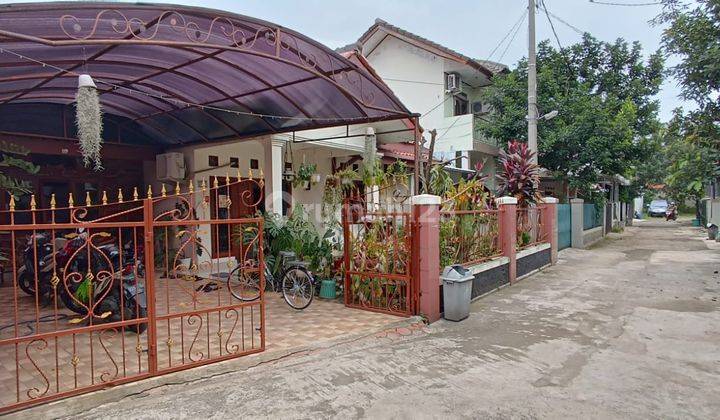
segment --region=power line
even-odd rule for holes
[[[526,8],[521,15],[518,21],[513,24],[508,32],[501,40],[491,52],[487,59],[484,61],[490,61],[490,60],[498,48],[500,47],[510,34],[514,32],[513,36],[508,45],[505,49],[502,56],[498,60],[498,61],[502,60],[509,47],[512,43],[516,36],[518,31],[525,19],[528,13]],[[442,101],[431,108],[427,111],[421,114],[421,118],[427,115],[439,107],[447,102],[453,95],[447,95]]]
[[[631,7],[638,7],[647,6],[662,5],[664,2],[656,2],[634,3],[627,3],[609,2],[594,0],[589,0],[590,3],[600,5],[616,6]]]
[[[524,22],[527,15],[528,14],[524,14],[519,25],[517,25],[517,27],[510,40],[506,46],[505,49],[502,54],[498,60],[499,62],[503,59],[509,48],[513,43],[521,27]]]
[[[527,8],[526,10],[524,10],[520,17],[505,35],[490,53],[487,60],[486,61],[490,60],[497,50],[511,34],[515,29],[515,28],[523,22],[528,12]]]
[[[542,6],[540,7],[551,16],[557,20],[580,35],[584,35],[588,31],[584,31],[571,24],[557,15],[549,11],[546,7]]]
[[[550,25],[556,41],[560,50],[561,54],[562,53],[563,47],[556,30],[553,22],[551,18],[550,17],[549,12],[546,5],[544,0],[541,0],[541,7],[545,12],[548,21]]]

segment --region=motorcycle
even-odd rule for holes
[[[38,233],[31,236],[23,253],[24,263],[18,271],[18,284],[23,291],[32,296],[36,293],[36,286],[40,290],[39,297],[45,303],[52,301],[53,291],[57,288],[57,295],[66,307],[77,314],[84,315],[93,310],[93,316],[112,322],[143,318],[147,316],[147,301],[143,283],[136,281],[136,276],[144,278],[145,270],[142,260],[143,250],[141,244],[137,248],[137,252],[140,257],[139,262],[135,257],[135,248],[132,242],[123,245],[122,262],[120,250],[114,243],[93,247],[89,253],[84,250],[80,250],[87,241],[87,233],[82,230],[78,233],[67,235],[63,238],[56,238],[54,254],[50,237],[46,234]],[[127,328],[140,334],[147,328],[145,323],[129,325]]]
[[[53,256],[53,246],[49,235],[42,233],[36,233],[28,237],[26,246],[22,252],[23,258],[23,264],[18,268],[17,275],[18,286],[27,294],[34,297],[36,293],[36,285],[40,290],[40,300],[46,303],[51,292],[51,288],[48,283],[43,281],[53,270],[54,265]],[[56,249],[61,248],[65,243],[63,238],[57,238],[55,243]]]
[[[677,211],[673,208],[674,209],[669,209],[665,211],[666,221],[674,220],[673,221],[677,220]]]
[[[87,241],[87,233],[81,233],[78,237],[68,242],[56,258],[60,271],[66,278],[65,284],[59,287],[61,300],[67,308],[81,315],[86,315],[91,309],[96,317],[112,322],[145,318],[147,314],[147,299],[144,284],[138,281],[138,277],[144,277],[144,265],[135,259],[132,243],[124,245],[121,261],[121,253],[115,244],[102,245],[92,249],[89,253],[78,249]],[[129,325],[125,328],[140,334],[145,331],[147,325],[143,323]],[[138,254],[142,257],[142,248],[138,248]],[[88,253],[90,257],[90,265],[88,261]]]

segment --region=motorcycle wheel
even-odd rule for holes
[[[58,287],[59,291],[59,295],[61,300],[67,309],[69,309],[74,312],[78,314],[83,315],[87,313],[87,309],[82,306],[71,297],[68,292],[63,286],[59,285]]]
[[[20,289],[27,294],[31,296],[35,296],[35,284],[34,277],[30,275],[26,270],[17,279]]]

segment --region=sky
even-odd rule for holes
[[[518,20],[527,8],[527,0],[353,0],[334,1],[326,0],[204,0],[166,0],[159,1],[221,9],[266,20],[298,31],[333,48],[352,43],[379,18],[469,56],[486,60],[492,51]],[[650,26],[649,21],[661,11],[660,5],[627,7],[593,4],[588,0],[544,0],[548,10],[576,28],[590,33],[600,40],[612,41],[621,36],[629,41],[640,41],[647,55],[659,48],[663,28]],[[514,67],[518,60],[527,55],[527,20],[511,43],[509,36],[504,45],[497,49],[492,59]],[[683,102],[679,97],[679,89],[675,80],[666,80],[658,97],[661,104],[660,118],[664,121],[670,118],[672,110],[679,106],[692,109],[692,104]],[[575,30],[556,20],[555,27],[563,47],[576,42],[582,37]],[[543,13],[536,16],[538,41],[554,38],[546,17]],[[647,3],[653,0],[611,0],[616,3]]]

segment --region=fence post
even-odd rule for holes
[[[516,262],[517,246],[517,199],[514,197],[501,197],[496,199],[499,211],[499,233],[500,245],[503,255],[509,259],[508,272],[508,279],[511,284],[514,283],[517,277],[517,266]]]
[[[147,300],[147,336],[149,372],[152,374],[156,374],[158,370],[157,359],[156,317],[155,296],[155,271],[154,252],[155,248],[154,243],[154,228],[153,224],[154,218],[153,202],[151,198],[143,199],[144,245],[144,253],[146,273],[145,280],[145,284]]]
[[[441,199],[439,196],[423,194],[412,197],[413,219],[416,228],[413,237],[413,258],[412,263],[414,267],[415,279],[413,283],[418,289],[418,311],[426,317],[430,323],[436,321],[440,318],[440,271],[439,228]]]
[[[559,200],[553,197],[544,197],[541,202],[541,223],[542,227],[541,236],[543,238],[547,238],[551,246],[551,264],[556,264],[558,257],[558,238],[557,215],[557,204]]]
[[[571,246],[574,248],[583,248],[584,246],[583,240],[584,222],[584,199],[574,198],[570,199],[571,211]]]

